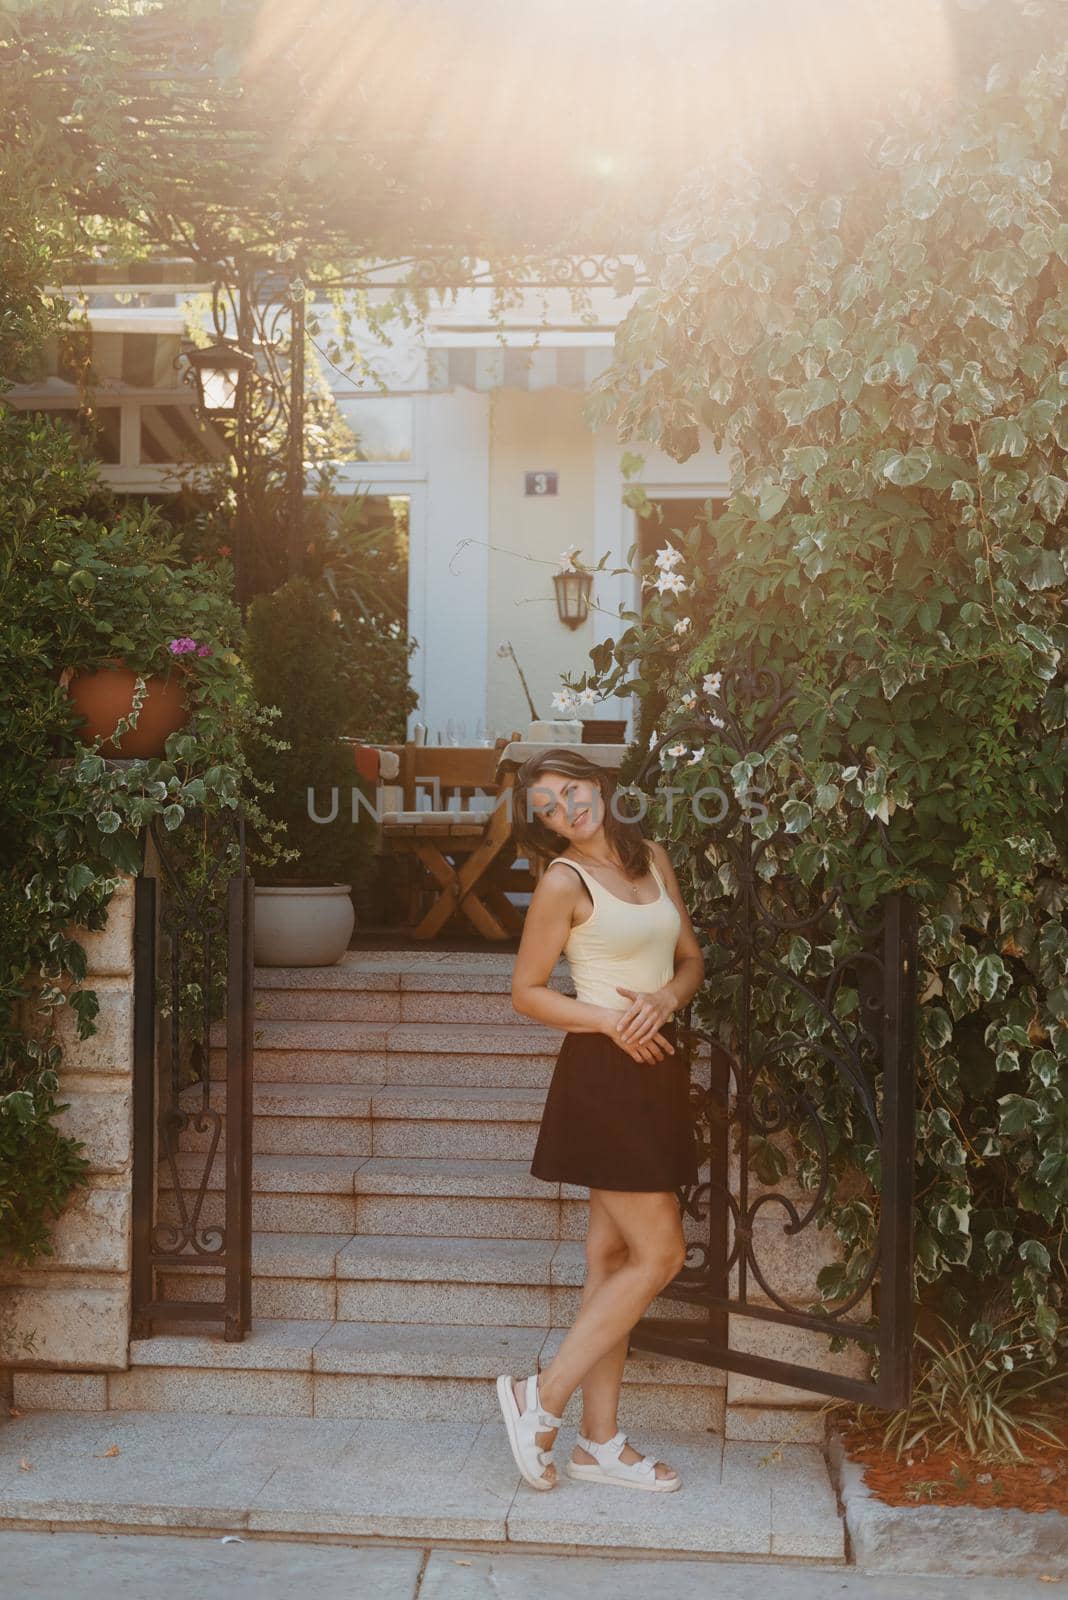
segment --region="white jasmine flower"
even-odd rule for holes
[[[705,752],[705,748],[701,747],[694,751],[687,765],[696,765],[703,759]]]
[[[696,704],[697,698],[696,692],[690,688],[681,696],[680,705],[682,709],[689,710]]]
[[[652,750],[657,742],[658,735],[656,729],[649,735],[648,745],[648,749]]]
[[[565,713],[573,711],[578,703],[578,698],[572,690],[565,687],[552,696],[552,709]]]
[[[684,592],[688,587],[687,581],[678,573],[670,570],[661,570],[655,584],[656,589],[662,594],[669,592],[676,594]]]
[[[655,561],[656,567],[661,570],[671,570],[680,564],[683,559],[682,553],[675,547],[669,545],[659,548],[656,554]]]
[[[725,723],[723,719],[716,715],[712,715],[709,719],[711,724],[714,728],[721,728],[725,727]]]
[[[687,753],[687,748],[685,744],[681,743],[677,743],[667,748],[666,754],[677,759]]]
[[[673,631],[677,635],[682,635],[689,631],[691,624],[691,619],[687,616],[676,621]]]
[[[589,704],[596,703],[599,698],[597,691],[591,686],[587,686],[580,691],[577,698],[579,704]]]
[[[719,672],[705,673],[702,685],[705,693],[711,696],[719,695],[721,686],[722,674]]]

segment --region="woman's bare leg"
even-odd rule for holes
[[[583,1380],[583,1416],[581,1430],[584,1436],[603,1442],[616,1431],[615,1417],[628,1343],[625,1334],[613,1348],[595,1362]],[[591,1190],[585,1246],[586,1270],[581,1303],[584,1307],[604,1282],[627,1261],[628,1251],[624,1237],[600,1201],[602,1191]],[[549,1448],[557,1435],[555,1431],[537,1436],[539,1446]],[[523,1405],[518,1380],[513,1380],[518,1405]],[[577,1452],[575,1458],[590,1459],[585,1452]],[[539,1379],[539,1394],[544,1398],[543,1380]]]
[[[602,1280],[585,1291],[579,1314],[552,1361],[539,1377],[539,1395],[545,1408],[559,1416],[576,1388],[604,1361],[601,1373],[594,1376],[593,1407],[608,1409],[612,1382],[617,1400],[621,1371],[620,1346],[625,1357],[627,1335],[655,1296],[673,1279],[685,1259],[685,1245],[677,1204],[672,1194],[597,1190],[596,1208],[591,1208],[595,1252],[606,1254],[599,1266]],[[603,1270],[619,1252],[611,1248],[616,1234],[622,1241],[627,1254],[613,1270]],[[591,1432],[585,1435],[602,1443],[616,1431],[615,1424],[603,1432],[604,1416],[598,1415],[604,1439]],[[556,1432],[539,1436],[539,1444],[551,1445]],[[637,1459],[637,1452],[624,1452],[624,1460]],[[658,1476],[671,1475],[668,1468]]]
[[[582,1379],[583,1413],[581,1431],[587,1437],[600,1440],[610,1437],[615,1430],[615,1419],[629,1339],[625,1333],[615,1345],[593,1363]],[[590,1194],[588,1226],[585,1244],[586,1272],[581,1304],[584,1308],[604,1283],[627,1262],[629,1254],[625,1239],[601,1199],[602,1191],[592,1190]]]

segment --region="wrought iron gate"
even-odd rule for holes
[[[697,1184],[678,1193],[689,1243],[686,1264],[664,1295],[679,1306],[678,1318],[644,1318],[632,1333],[632,1346],[845,1399],[892,1407],[905,1403],[911,1384],[915,983],[916,911],[908,894],[895,892],[862,913],[826,874],[793,871],[799,840],[787,832],[765,790],[768,825],[742,825],[733,800],[721,831],[712,825],[695,860],[695,926],[712,953],[706,969],[712,1028],[695,1027],[689,1010],[681,1031],[691,1064],[691,1099],[707,1163]],[[852,1203],[870,1232],[852,1279],[828,1297],[815,1282],[789,1293],[767,1265],[768,1242],[779,1244],[779,1259],[828,1221],[833,1207]],[[712,713],[738,751],[762,753],[790,726],[783,719],[792,697],[778,677],[749,663],[723,673]],[[875,1376],[864,1379],[735,1347],[731,1334],[743,1323],[780,1326],[858,1343],[874,1358]],[[663,736],[643,765],[639,786],[649,790],[665,743],[708,738],[709,723],[691,719]],[[842,1132],[865,1154],[864,1169],[843,1175],[855,1194],[842,1197],[843,1176],[836,1155]],[[791,1164],[802,1182],[789,1183]]]
[[[134,1337],[149,1335],[155,1322],[178,1320],[221,1321],[226,1340],[242,1340],[251,1325],[252,962],[253,883],[246,866],[243,822],[191,815],[172,833],[153,827],[146,845],[146,866],[135,886],[134,1100],[132,1326]],[[220,1283],[222,1298],[165,1297],[168,1275],[201,1274]],[[222,1077],[212,1077],[212,1057],[225,1064]]]

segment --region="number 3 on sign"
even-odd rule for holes
[[[558,490],[558,474],[554,471],[534,471],[525,473],[525,495],[530,496],[556,495]]]

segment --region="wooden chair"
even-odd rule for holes
[[[411,916],[413,937],[432,939],[454,915],[462,913],[483,938],[504,940],[520,932],[523,920],[502,889],[498,873],[510,863],[510,820],[504,805],[492,806],[499,793],[496,776],[499,748],[417,746],[409,742],[401,751],[399,781],[403,797],[403,808],[382,813],[382,847],[390,854],[407,857],[421,866],[439,891],[422,917]],[[419,795],[431,793],[431,809],[419,809]],[[448,803],[456,797],[459,803],[455,808]],[[470,804],[480,796],[481,806]]]

